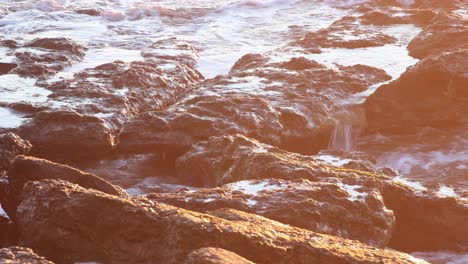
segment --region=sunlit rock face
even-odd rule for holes
[[[31,148],[31,143],[21,138],[12,132],[8,133],[0,134],[0,172],[7,170],[12,160],[18,155],[24,155],[29,152]]]
[[[48,260],[45,258],[36,254],[32,249],[23,247],[11,246],[13,247],[7,247],[0,249],[0,261],[7,263],[21,263],[42,264],[53,264],[53,262]]]
[[[119,263],[137,262],[142,263],[162,262],[167,263],[181,263],[191,251],[207,246],[225,248],[257,263],[288,263],[293,256],[296,263],[308,263],[314,261],[353,263],[378,263],[383,260],[389,263],[425,263],[408,255],[394,251],[374,248],[353,240],[342,239],[288,226],[259,216],[232,210],[213,212],[212,215],[198,213],[158,203],[154,203],[144,198],[134,198],[124,199],[80,187],[66,182],[50,181],[30,182],[24,187],[25,198],[18,209],[17,217],[21,244],[35,248],[38,253],[58,262],[75,262],[92,261]],[[62,232],[72,227],[77,231],[71,232]],[[46,204],[54,204],[53,208]]]
[[[188,255],[185,263],[190,264],[232,264],[236,263],[241,264],[252,264],[254,263],[230,251],[225,250],[220,248],[202,248],[193,251]]]

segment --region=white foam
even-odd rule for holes
[[[270,185],[268,181],[263,181],[257,182],[250,180],[243,180],[245,181],[240,181],[233,183],[225,185],[228,188],[232,190],[240,190],[250,195],[256,196],[259,192],[277,189],[281,187],[274,185]]]
[[[362,188],[362,186],[356,185],[350,185],[344,184],[340,182],[340,183],[337,184],[340,188],[347,192],[350,197],[348,199],[351,201],[358,201],[365,202],[365,199],[368,195],[368,193],[362,192],[357,191],[357,189]]]
[[[8,108],[0,107],[0,128],[14,128],[18,127],[22,124],[24,120],[21,115],[20,115],[9,109]]]
[[[5,102],[10,103],[17,102],[21,102],[38,103],[47,101],[49,96],[52,92],[46,89],[39,87],[35,85],[36,79],[30,78],[24,78],[14,74],[8,74],[4,75],[0,75],[0,102]]]
[[[457,197],[457,193],[455,192],[453,188],[445,186],[446,185],[441,185],[438,190],[437,195],[445,197]]]
[[[319,160],[331,165],[340,167],[352,161],[351,159],[343,159],[339,157],[331,155],[327,155],[323,154],[321,155],[315,156],[315,159]]]
[[[3,209],[1,205],[0,206],[0,216],[7,217],[8,217],[6,213]]]
[[[463,253],[449,252],[442,251],[440,252],[415,252],[410,254],[418,258],[423,259],[431,263],[436,264],[464,264],[468,263],[468,255],[467,253]]]

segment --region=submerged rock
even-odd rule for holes
[[[394,251],[374,248],[355,241],[342,239],[288,226],[254,215],[238,212],[237,220],[228,220],[213,216],[189,211],[139,198],[131,198],[125,199],[95,191],[84,189],[76,185],[61,181],[46,180],[41,182],[30,182],[24,187],[25,197],[18,209],[17,216],[20,235],[20,244],[32,247],[38,252],[57,262],[97,261],[110,263],[181,263],[191,251],[204,247],[219,247],[236,253],[257,263],[310,263],[311,261],[321,263],[426,263],[408,255]]]
[[[185,264],[252,264],[254,263],[230,251],[225,250],[220,248],[202,248],[197,250],[192,251],[187,257]]]
[[[16,264],[14,263],[43,264],[53,264],[53,262],[49,261],[45,258],[40,256],[33,252],[33,250],[28,248],[22,247],[18,247],[14,246],[16,247],[2,248],[0,250],[0,262],[5,263],[9,263]]]

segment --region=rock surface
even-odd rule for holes
[[[426,58],[407,70],[399,79],[378,88],[375,93],[368,97],[365,103],[369,132],[380,132],[397,134],[406,133],[412,133],[426,126],[448,129],[466,122],[466,117],[465,113],[468,106],[468,77],[466,73],[468,69],[468,49],[456,49]]]
[[[101,191],[112,195],[123,196],[127,196],[126,192],[119,187],[115,186],[104,180],[96,176],[79,170],[65,165],[56,163],[46,160],[33,157],[23,156],[17,156],[13,161],[8,171],[8,186],[9,198],[5,204],[4,208],[12,220],[15,219],[16,205],[22,200],[24,195],[22,191],[25,184],[30,181],[35,181],[45,179],[59,179],[66,180],[84,187]]]
[[[27,141],[22,139],[16,134],[9,132],[11,133],[0,134],[0,172],[7,170],[12,160],[18,155],[24,155],[28,154],[28,153],[31,148],[31,144]]]
[[[40,256],[35,253],[31,249],[22,247],[11,247],[7,248],[0,248],[0,262],[4,263],[17,264],[23,263],[34,264],[53,264],[53,262],[49,261],[45,258]]]
[[[141,198],[124,199],[91,190],[86,190],[76,185],[60,181],[46,180],[41,182],[29,182],[24,189],[25,197],[18,209],[17,214],[21,245],[32,247],[38,252],[57,262],[96,261],[118,263],[152,263],[156,262],[171,263],[181,263],[191,251],[204,247],[220,247],[240,255],[257,263],[308,263],[313,262],[323,263],[426,263],[408,255],[394,251],[373,248],[355,241],[342,239],[284,225],[255,215],[240,212],[236,213],[247,220],[226,220],[218,217],[193,212],[157,203]]]
[[[186,264],[252,264],[254,263],[234,253],[220,248],[203,248],[196,250],[192,251],[187,257]]]
[[[93,159],[109,153],[112,150],[114,143],[110,128],[99,118],[91,116],[82,115],[74,111],[63,110],[61,111],[45,111],[37,113],[32,120],[18,129],[18,134],[32,143],[31,154],[38,157],[46,158],[61,162],[80,161]]]

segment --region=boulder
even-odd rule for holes
[[[173,193],[154,193],[146,196],[153,201],[164,203],[199,212],[204,212],[226,208],[231,208],[260,215],[289,225],[306,229],[320,233],[327,234],[360,241],[364,243],[379,247],[386,246],[392,235],[394,222],[393,212],[387,209],[378,190],[364,186],[346,184],[335,180],[315,182],[300,179],[288,181],[275,179],[266,179],[253,181],[242,181],[226,185],[219,188],[203,189],[195,191],[183,189]]]
[[[77,185],[62,181],[46,180],[39,182],[28,182],[24,189],[24,199],[18,208],[17,217],[21,245],[30,247],[49,258],[60,263],[95,261],[107,263],[182,263],[188,254],[194,250],[205,247],[223,248],[258,263],[426,263],[408,255],[391,250],[379,249],[355,241],[338,238],[284,225],[255,215],[238,212],[236,213],[248,221],[232,221],[209,215],[194,212],[158,203],[153,203],[143,198],[121,198],[96,191],[83,189]]]
[[[254,263],[230,251],[225,250],[221,248],[201,248],[191,252],[187,257],[185,264],[252,264]]]
[[[114,141],[111,133],[111,129],[98,117],[83,115],[71,110],[58,110],[56,111],[44,111],[37,113],[31,121],[22,126],[18,130],[18,134],[32,143],[31,154],[38,157],[46,158],[62,162],[90,160],[107,154],[113,149]]]
[[[444,51],[450,52],[459,48],[468,48],[468,20],[463,15],[452,12],[440,12],[408,45],[409,54],[414,57],[421,59],[432,55],[436,55]]]
[[[388,185],[383,189],[382,195],[386,206],[394,212],[396,220],[395,230],[390,241],[389,247],[406,252],[427,251],[446,251],[465,252],[468,247],[468,203],[453,197],[441,197],[433,195],[415,193],[401,186],[395,185]]]
[[[2,263],[21,264],[19,263],[38,264],[54,264],[45,258],[40,256],[33,252],[33,250],[28,248],[14,246],[16,247],[2,248],[0,250],[0,262]]]
[[[10,71],[18,66],[16,63],[8,63],[0,62],[0,75],[6,74],[10,72]]]
[[[31,148],[31,144],[27,141],[22,139],[17,135],[13,133],[9,132],[9,133],[0,134],[0,172],[8,169],[8,167],[13,159],[18,155],[24,155],[28,154],[28,153]]]
[[[435,128],[448,129],[459,126],[465,122],[466,118],[465,112],[468,106],[468,66],[468,49],[457,49],[445,52],[438,55],[429,56],[410,68],[398,79],[377,89],[375,93],[368,97],[365,104],[369,133],[376,132],[398,134],[415,132],[426,126]]]
[[[8,182],[9,202],[5,203],[6,208],[4,208],[9,215],[11,219],[15,219],[16,207],[23,197],[23,187],[27,182],[45,179],[60,179],[75,183],[85,188],[91,188],[112,195],[123,196],[127,195],[125,191],[96,176],[65,165],[38,158],[19,155],[14,159],[8,171]]]

